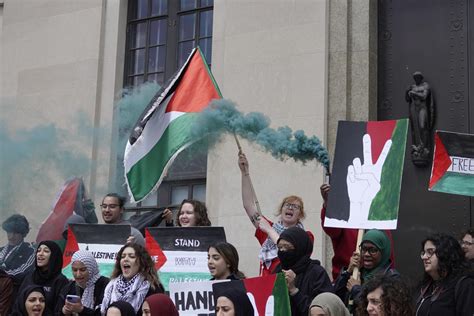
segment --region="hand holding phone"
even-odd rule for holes
[[[67,301],[71,303],[76,303],[80,302],[81,299],[80,296],[74,295],[67,295],[66,298]]]

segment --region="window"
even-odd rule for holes
[[[137,86],[147,81],[154,81],[161,85],[174,74],[177,69],[183,65],[191,51],[196,45],[200,46],[209,65],[211,61],[213,13],[213,0],[129,0],[127,35],[127,46],[125,72],[125,86]]]
[[[134,87],[146,82],[154,81],[161,86],[184,64],[194,46],[199,45],[210,67],[211,66],[213,11],[213,0],[129,0],[127,30],[126,57],[124,77],[124,87]],[[184,198],[191,198],[205,201],[207,160],[207,149],[195,144],[184,151],[178,156],[157,192],[140,204],[144,206],[154,206],[179,205]],[[118,155],[117,170],[123,170],[121,155]],[[119,175],[116,183],[123,182],[123,175]]]

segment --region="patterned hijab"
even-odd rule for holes
[[[39,249],[41,245],[47,246],[51,252],[49,259],[48,266],[46,272],[40,269],[37,264],[37,259],[35,259],[35,269],[33,273],[33,279],[35,284],[40,285],[45,285],[49,281],[61,274],[63,262],[62,252],[59,246],[53,241],[46,240],[48,241],[43,241],[39,243],[37,249]]]
[[[84,264],[89,274],[89,278],[86,283],[82,297],[81,301],[83,306],[93,309],[95,308],[96,302],[94,302],[94,296],[95,284],[100,277],[98,264],[93,256],[90,252],[83,250],[79,250],[74,253],[72,257],[71,262],[73,263],[77,261]],[[78,286],[80,285],[76,283]]]

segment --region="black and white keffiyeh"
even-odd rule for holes
[[[138,273],[128,281],[122,275],[110,281],[106,287],[104,294],[104,298],[101,305],[101,314],[106,315],[107,308],[114,302],[119,301],[125,301],[131,304],[136,312],[140,311],[141,306],[150,287],[150,283],[140,274]]]
[[[267,269],[271,266],[273,259],[278,258],[278,249],[276,244],[272,241],[270,237],[267,238],[262,245],[260,252],[258,257],[262,263]],[[272,228],[280,235],[284,230],[288,228],[283,225],[281,221],[273,222]],[[301,222],[298,222],[295,226],[304,229],[304,228]]]
[[[74,253],[71,260],[72,263],[78,261],[84,264],[89,274],[89,278],[84,289],[81,300],[82,306],[92,309],[101,302],[94,302],[94,296],[95,284],[100,277],[98,265],[92,253],[88,251],[83,250],[79,250]]]

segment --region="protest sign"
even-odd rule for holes
[[[91,252],[99,265],[100,274],[104,276],[110,277],[114,267],[117,253],[126,242],[131,233],[131,225],[93,224],[70,224],[68,230],[68,237],[66,246],[63,255],[63,273],[67,278],[72,278],[71,263],[71,256],[78,250],[86,250]]]
[[[363,229],[396,229],[398,216],[400,193],[408,125],[408,119],[397,120],[366,122],[358,122],[340,121],[338,127],[334,164],[330,182],[331,186],[326,213],[325,227],[333,227]]]
[[[208,281],[182,282],[175,282],[169,283],[169,295],[179,312],[180,316],[187,315],[197,315],[201,316],[208,315],[215,315],[214,312],[215,308],[212,283],[221,282],[229,283],[230,281]]]
[[[433,161],[429,186],[429,190],[432,191],[471,196],[474,196],[474,135],[442,131],[436,131],[434,138],[434,152]]]
[[[207,264],[207,252],[210,245],[217,243],[226,241],[224,229],[221,227],[170,227],[166,228],[155,227],[151,228],[147,228],[145,233],[147,250],[155,261],[155,266],[159,273],[160,279],[166,290],[170,282],[185,282],[207,280],[211,278]]]

